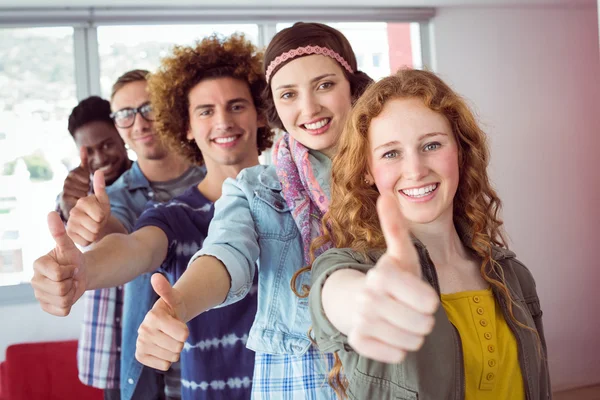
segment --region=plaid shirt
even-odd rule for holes
[[[252,393],[252,400],[337,400],[335,393],[329,385],[327,380],[328,374],[334,364],[333,355],[321,353],[316,347],[311,346],[305,354],[300,357],[289,355],[276,355],[261,353],[256,353]]]
[[[123,286],[119,287],[89,291],[84,294],[85,304],[85,314],[78,349],[78,362],[79,378],[81,382],[87,385],[102,389],[119,389],[120,371],[121,320],[123,303]]]

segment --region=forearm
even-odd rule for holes
[[[326,315],[330,322],[341,332],[347,336],[352,323],[352,315],[349,311],[355,308],[356,293],[358,293],[359,289],[363,285],[366,278],[365,274],[359,271],[351,269],[342,269],[335,272],[326,280],[322,290],[322,304]]]
[[[117,233],[120,234],[127,234],[128,232],[122,223],[113,215],[111,215],[108,220],[105,226],[101,230],[96,241],[96,243],[108,235]]]
[[[87,290],[92,289],[112,287],[124,284],[134,279],[141,274],[154,271],[161,265],[166,256],[168,248],[168,240],[162,231],[154,227],[149,227],[129,235],[117,233],[108,235],[93,245],[90,250],[83,255],[87,278]]]
[[[211,256],[201,256],[195,260],[190,264],[185,272],[175,284],[174,287],[182,295],[186,311],[185,322],[187,322],[203,312],[216,306],[224,302],[230,289],[231,281],[229,274],[224,264],[219,260]]]

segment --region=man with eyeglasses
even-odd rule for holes
[[[128,147],[137,155],[137,159],[127,171],[107,189],[101,172],[94,175],[94,194],[80,199],[72,210],[66,229],[68,236],[80,246],[87,246],[112,233],[131,233],[147,202],[151,200],[165,202],[181,194],[188,188],[199,183],[205,175],[205,169],[192,164],[181,155],[168,150],[153,128],[154,117],[147,87],[148,70],[133,70],[122,75],[113,86],[111,98],[112,118],[121,137]],[[121,348],[122,336],[121,327],[128,324],[127,319],[142,318],[158,298],[150,285],[150,274],[139,277],[127,284],[126,292],[137,300],[129,305],[134,309],[123,308],[124,286],[85,292],[86,309],[78,353],[79,376],[81,381],[88,385],[104,389],[106,399],[120,399],[120,386],[127,385],[136,390],[130,398],[139,399],[176,399],[180,397],[180,386],[178,365],[166,374],[161,374],[138,363],[130,367],[136,371],[121,371]],[[137,332],[122,332],[126,335],[137,335]]]

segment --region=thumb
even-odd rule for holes
[[[421,276],[421,268],[418,255],[411,239],[407,221],[404,217],[397,199],[393,196],[388,194],[382,194],[377,202],[377,207],[380,223],[385,239],[387,247],[386,255],[394,259],[401,268],[417,275]]]
[[[84,170],[89,172],[88,157],[87,148],[84,146],[83,145],[80,149],[80,161],[81,159],[80,167]]]
[[[64,225],[57,212],[53,211],[48,214],[47,221],[49,230],[56,244],[57,249],[62,253],[66,252],[77,248],[74,243],[71,239],[66,233]]]
[[[106,187],[104,175],[102,171],[98,170],[94,173],[93,182],[94,194],[97,200],[102,206],[106,208],[110,208],[110,201],[108,196],[106,192]]]
[[[172,287],[170,283],[163,275],[159,273],[154,273],[151,278],[151,284],[154,290],[166,304],[170,307],[174,314],[176,319],[183,320],[182,303],[182,299],[177,290]]]

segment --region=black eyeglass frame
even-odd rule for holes
[[[125,108],[114,112],[110,114],[110,118],[114,121],[115,125],[120,128],[128,128],[134,125],[137,113],[138,114],[147,121],[152,122],[155,120],[143,114],[148,114],[152,112],[152,108],[151,104],[147,102],[143,104],[136,108]],[[133,117],[131,121],[131,124],[127,125],[121,125],[117,122],[117,118],[119,113],[124,111],[128,111],[133,112]]]

